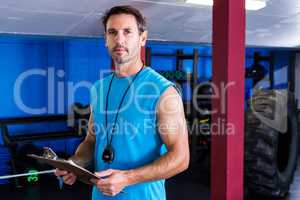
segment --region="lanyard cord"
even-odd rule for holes
[[[110,81],[108,90],[106,98],[106,108],[105,117],[106,131],[107,145],[111,146],[114,134],[116,124],[118,117],[119,111],[126,96],[131,86],[134,82],[137,77],[144,67],[143,65],[141,68],[129,84],[123,95],[119,105],[117,111],[112,128],[112,131],[110,141],[109,140],[109,136],[107,128],[108,121],[108,117],[107,113],[108,107],[109,96],[113,80],[114,80],[115,74],[114,72],[113,75]]]

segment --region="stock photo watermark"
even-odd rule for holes
[[[103,100],[107,93],[107,88],[103,87],[102,81],[107,81],[105,77],[109,76],[112,70],[103,70],[99,71],[98,85],[88,80],[74,82],[68,79],[64,70],[50,67],[46,69],[40,68],[27,70],[20,74],[16,79],[13,92],[14,101],[18,109],[27,114],[34,115],[57,114],[63,114],[67,112],[66,108],[74,103],[76,93],[80,90],[85,90],[90,96],[91,105],[95,106],[94,111],[104,115],[106,111]],[[259,84],[253,87],[254,94],[250,101],[250,108],[257,118],[269,126],[281,132],[285,132],[287,128],[283,118],[287,118],[287,92],[278,90],[273,92],[272,96],[263,96],[256,95],[262,90]],[[227,83],[223,82],[218,85],[211,82],[198,83],[192,92],[191,102],[193,110],[201,115],[213,115],[217,114],[221,116],[227,112],[226,109],[227,104],[226,99],[227,92],[230,87],[234,87],[237,83],[233,82]],[[133,84],[126,97],[126,99],[118,112],[121,113],[133,105],[139,113],[146,115],[152,115],[156,114],[157,110],[155,106],[163,92],[157,84],[152,82],[141,81],[140,84]],[[22,94],[24,91],[24,84],[29,80],[37,77],[41,78],[46,84],[47,105],[37,108],[33,107],[22,98]],[[224,134],[233,135],[235,132],[235,127],[233,122],[227,122],[222,117],[218,117],[213,123],[209,121],[209,130],[210,134]],[[171,95],[159,103],[163,112],[170,115],[178,113],[178,110],[183,106],[177,102],[178,95]],[[271,98],[273,105],[274,118],[269,118],[257,110],[259,101],[265,101],[264,98]],[[198,134],[207,134],[207,124],[201,124],[196,120],[188,122],[188,129],[189,133],[195,132]],[[220,102],[219,109],[202,107],[200,101],[211,101],[216,99]],[[129,130],[129,132],[135,132],[140,128],[132,129],[139,125],[123,121],[122,123],[126,130],[121,132],[125,133]],[[75,112],[82,114],[89,114],[90,109],[79,109],[75,107]],[[118,108],[109,108],[107,111],[108,114],[116,114]],[[210,88],[210,93],[206,94],[199,92],[204,87]],[[103,127],[94,127],[96,132],[101,132],[106,131]],[[149,128],[147,119],[146,118],[143,127]],[[125,83],[130,84],[132,79],[127,77]],[[186,114],[190,115],[192,110],[186,110]],[[184,90],[178,84],[177,86],[179,91]],[[174,129],[174,125],[173,127],[165,127],[165,129]],[[35,88],[31,88],[31,92],[35,93]],[[156,125],[149,126],[158,129],[162,127],[155,127]],[[174,106],[170,107],[174,102],[178,104]],[[88,123],[83,121],[86,127]]]

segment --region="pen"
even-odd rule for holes
[[[63,186],[64,182],[63,177],[58,177],[59,185],[59,189],[62,190],[63,188]]]

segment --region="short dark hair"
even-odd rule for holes
[[[122,6],[117,6],[113,7],[106,11],[103,17],[102,18],[102,22],[106,33],[107,22],[108,20],[112,15],[125,14],[133,15],[135,18],[137,22],[138,29],[140,33],[144,32],[146,29],[146,21],[145,19],[140,12],[140,11],[133,7],[129,5],[120,5]]]

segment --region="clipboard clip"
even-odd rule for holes
[[[57,155],[51,148],[47,147],[43,147],[43,155],[41,155],[45,158],[50,159],[57,160],[58,156]]]

